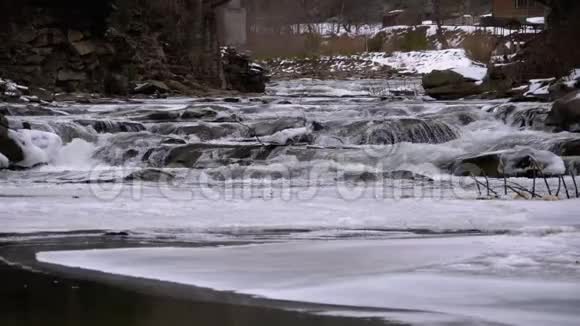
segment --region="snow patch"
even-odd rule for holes
[[[16,163],[17,166],[24,167],[32,167],[40,164],[44,164],[52,162],[56,159],[62,146],[62,141],[60,137],[53,133],[36,130],[21,129],[16,131],[12,130],[9,130],[9,137],[18,143],[22,149],[24,154],[24,160]]]

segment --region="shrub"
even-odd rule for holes
[[[404,33],[400,42],[401,42],[399,46],[401,50],[406,52],[413,51],[421,51],[430,49],[429,41],[428,40],[425,31],[421,29],[410,29],[405,33]]]
[[[384,33],[379,33],[372,38],[368,40],[367,47],[368,47],[368,51],[373,52],[383,52],[384,50],[385,41],[385,37]]]

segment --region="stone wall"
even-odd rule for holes
[[[194,92],[202,88],[200,84],[219,88],[223,84],[215,12],[218,0],[23,0],[19,2],[0,3],[0,76],[38,88],[43,88],[53,91],[71,92],[75,91],[124,94],[132,90],[135,83],[150,80],[162,81],[172,89],[182,93]]]

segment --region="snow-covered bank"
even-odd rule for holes
[[[469,59],[464,49],[448,49],[443,50],[400,52],[389,54],[381,52],[373,52],[349,56],[335,56],[331,57],[325,56],[302,59],[275,59],[266,63],[270,69],[274,78],[283,79],[288,79],[307,77],[314,77],[335,78],[342,76],[342,78],[362,76],[371,77],[391,75],[420,75],[429,73],[435,70],[445,70],[450,69],[463,75],[467,78],[479,81],[483,80],[487,72],[487,66]]]
[[[38,253],[37,257],[40,261],[122,275],[167,281],[276,299],[339,305],[345,308],[331,308],[324,313],[384,318],[417,324],[448,323],[497,323],[513,325],[574,325],[580,316],[577,306],[580,301],[579,267],[575,262],[580,244],[576,233],[573,237],[555,235],[538,238],[510,236],[365,241],[361,240],[288,243],[237,247],[130,249]],[[386,309],[407,309],[415,312],[393,312]],[[356,308],[377,308],[377,311],[361,311]],[[461,272],[457,272],[457,266],[463,266]]]
[[[449,49],[445,50],[422,51],[402,52],[396,52],[391,55],[379,54],[381,53],[368,54],[371,61],[391,67],[400,73],[409,74],[427,74],[435,70],[446,70],[450,69],[459,73],[470,79],[479,80],[483,80],[487,72],[486,66],[469,59],[464,49]]]

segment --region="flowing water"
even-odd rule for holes
[[[31,127],[11,134],[26,146],[26,170],[0,170],[1,234],[12,241],[35,238],[67,236],[65,232],[119,232],[136,239],[171,242],[246,241],[257,246],[184,251],[75,252],[39,255],[44,261],[131,276],[164,280],[269,298],[348,306],[353,309],[329,309],[331,314],[378,317],[417,323],[471,321],[528,325],[548,323],[571,324],[578,315],[580,207],[575,199],[550,203],[542,201],[516,201],[503,194],[503,179],[485,180],[454,176],[454,168],[461,159],[500,150],[519,148],[536,153],[543,166],[559,168],[556,155],[580,139],[576,133],[556,133],[543,123],[551,105],[476,100],[437,102],[414,96],[393,95],[382,81],[326,81],[300,80],[273,83],[265,96],[256,97],[197,99],[177,98],[101,104],[63,104],[51,109],[13,108],[9,121],[13,128]],[[526,178],[509,178],[511,182],[546,193],[560,187],[556,178],[536,182]],[[425,314],[371,313],[353,307],[420,309]],[[499,200],[476,200],[487,195],[481,185],[488,182]],[[477,297],[463,302],[470,289]],[[574,198],[571,177],[566,181]],[[546,277],[554,280],[537,287]],[[506,288],[511,294],[497,297]]]

